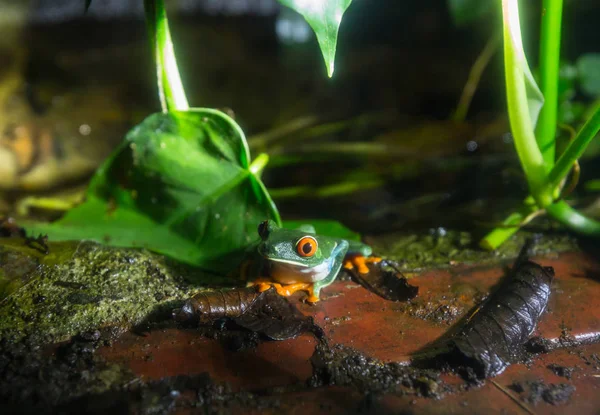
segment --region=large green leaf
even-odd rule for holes
[[[169,256],[177,260],[219,273],[226,273],[241,260],[245,250],[257,239],[257,224],[263,220],[270,218],[280,223],[279,215],[269,195],[250,162],[246,140],[239,126],[230,118],[219,110],[197,109],[188,111],[153,114],[130,131],[123,143],[97,172],[90,184],[85,202],[70,211],[59,221],[51,224],[27,224],[27,230],[34,234],[46,232],[51,240],[91,240],[113,246],[128,247],[143,247]]]
[[[344,13],[353,0],[279,0],[280,3],[291,8],[303,16],[316,34],[325,62],[327,68],[328,76],[331,77],[334,71],[334,64],[338,33],[342,18]]]
[[[346,227],[337,221],[322,219],[314,219],[310,220],[287,220],[283,221],[283,227],[290,229],[296,229],[305,224],[309,224],[313,226],[315,230],[315,233],[319,235],[355,241],[360,241],[360,235]]]

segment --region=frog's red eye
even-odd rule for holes
[[[316,239],[310,236],[305,236],[299,240],[296,245],[296,250],[299,255],[303,257],[311,257],[316,253],[318,246]]]

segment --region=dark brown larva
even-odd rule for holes
[[[182,322],[196,322],[199,324],[210,324],[216,320],[222,318],[236,318],[245,313],[258,297],[260,295],[254,287],[245,288],[209,291],[197,294],[185,302],[181,309],[174,311],[173,315],[176,320]]]
[[[475,311],[462,328],[450,341],[451,347],[470,363],[480,377],[488,377],[500,374],[517,356],[523,344],[529,339],[547,305],[550,295],[554,271],[551,267],[544,267],[527,259],[525,255],[521,255],[508,278],[487,300],[484,304]]]

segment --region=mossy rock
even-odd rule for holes
[[[435,268],[444,268],[460,264],[479,265],[491,265],[514,260],[528,240],[534,238],[536,242],[532,245],[531,254],[536,255],[544,255],[561,252],[578,250],[578,243],[576,238],[566,233],[550,233],[539,235],[524,231],[520,231],[508,240],[498,249],[492,252],[486,251],[477,246],[478,238],[468,232],[452,231],[441,227],[422,234],[406,234],[396,233],[374,238],[367,238],[367,242],[372,246],[375,254],[399,263],[403,271],[414,272]]]
[[[105,327],[118,327],[127,329],[141,322],[154,313],[167,312],[195,293],[211,285],[220,285],[224,283],[223,279],[170,262],[163,257],[144,250],[111,248],[89,242],[75,243],[50,243],[48,255],[26,245],[24,239],[0,239],[0,338],[12,341],[18,341],[26,337],[42,343],[63,341],[76,334]]]

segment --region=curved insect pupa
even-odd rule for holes
[[[460,331],[451,341],[456,351],[469,361],[479,376],[484,378],[498,375],[513,361],[518,357],[520,347],[529,339],[548,303],[551,291],[551,285],[554,275],[554,270],[550,267],[544,267],[523,257],[518,260],[509,277],[496,292],[492,293],[481,307],[477,308]]]
[[[177,309],[173,311],[173,317],[180,322],[196,322],[200,324],[212,324],[216,319],[227,318],[237,318],[246,312],[260,294],[254,287],[237,289],[220,290],[200,292],[185,302],[181,309]]]

